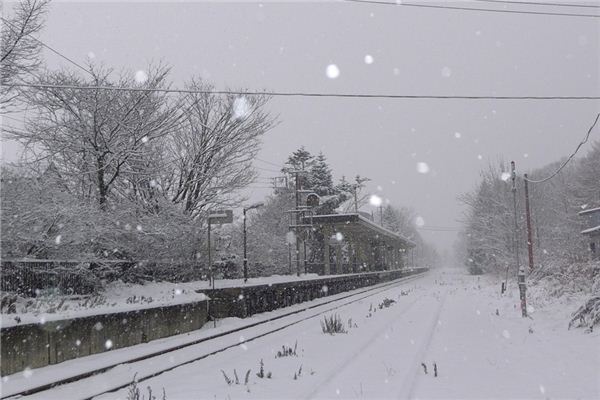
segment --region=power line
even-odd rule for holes
[[[257,157],[255,157],[256,160],[262,162],[276,167],[281,168],[282,166],[281,164],[277,164]]]
[[[91,71],[76,62],[44,42],[29,33],[25,35],[29,36],[39,43],[44,47],[51,51],[55,54],[69,62],[82,70],[88,74],[95,78],[95,77]],[[3,22],[9,26],[9,27],[14,33],[19,34],[18,29],[16,32],[12,23],[1,16],[0,18]],[[17,85],[12,85],[15,86]]]
[[[551,2],[539,2],[521,1],[499,0],[470,0],[475,2],[498,3],[503,4],[526,5],[544,6],[561,7],[565,7],[588,8],[600,8],[600,5],[596,5],[586,4],[588,5],[580,4],[557,3]]]
[[[373,0],[341,0],[347,2],[383,5],[391,6],[414,7],[455,10],[470,11],[488,12],[497,13],[526,14],[535,15],[565,16],[566,17],[579,17],[600,18],[600,15],[592,14],[559,13],[557,12],[529,11],[505,10],[496,9],[474,8],[458,6],[452,6],[428,4],[403,3],[393,3],[385,1]]]
[[[554,173],[547,177],[543,179],[539,180],[534,180],[527,178],[523,178],[527,181],[533,183],[542,183],[551,179],[555,176],[570,162],[580,149],[588,140],[592,131],[597,123],[600,117],[600,112],[596,117],[594,122],[588,130],[586,135],[584,139],[579,143],[575,150],[568,158]]]
[[[253,168],[263,171],[276,173],[280,173],[282,171],[279,171],[271,169],[255,166],[253,166]]]
[[[471,100],[600,100],[600,96],[500,96],[478,95],[418,95],[396,94],[375,94],[353,93],[333,93],[309,92],[255,91],[213,90],[177,89],[155,88],[123,87],[113,86],[97,86],[89,85],[85,86],[69,85],[23,83],[12,85],[18,87],[26,87],[44,89],[98,90],[119,91],[176,93],[185,94],[233,95],[248,96],[258,96],[262,95],[284,97],[311,97],[334,98],[408,99]]]

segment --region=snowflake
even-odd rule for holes
[[[369,203],[373,206],[377,207],[381,205],[382,203],[382,198],[374,194],[370,196]]]
[[[326,69],[326,73],[327,77],[331,79],[335,79],[339,77],[340,73],[340,71],[336,64],[329,64]]]
[[[242,96],[235,99],[233,103],[233,110],[234,118],[239,119],[243,119],[247,117],[250,113],[250,105],[248,101],[245,97]]]
[[[427,174],[430,170],[430,169],[427,163],[423,162],[418,162],[416,166],[417,171],[422,174]]]
[[[146,72],[142,70],[138,70],[135,74],[135,81],[140,84],[141,84],[145,83],[148,79],[148,76]]]

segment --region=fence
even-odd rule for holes
[[[4,260],[0,262],[1,290],[5,293],[15,293],[28,297],[36,297],[41,294],[51,292],[63,294],[76,294],[83,295],[93,293],[102,287],[105,283],[118,280],[122,280],[126,282],[140,282],[144,280],[153,280],[176,281],[182,282],[206,278],[206,269],[197,263],[183,262],[179,261],[169,262],[131,261],[123,260],[78,261],[64,260]]]

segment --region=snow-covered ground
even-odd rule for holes
[[[142,393],[149,385],[160,398],[164,387],[167,399],[258,399],[337,398],[350,399],[392,398],[489,399],[600,398],[600,339],[598,333],[585,334],[581,329],[567,330],[569,315],[580,303],[578,298],[536,304],[533,300],[530,309],[531,318],[521,318],[517,290],[511,286],[505,296],[499,296],[499,283],[487,277],[468,276],[461,270],[441,270],[337,310],[348,332],[334,335],[323,334],[318,318],[309,319],[293,326],[255,340],[246,341],[269,327],[259,326],[238,336],[239,344],[230,349],[172,370],[140,383]],[[226,338],[185,350],[186,355],[223,346]],[[275,357],[283,345],[293,347],[297,344],[297,356]],[[127,388],[101,397],[99,399],[127,399]],[[117,374],[132,377],[138,371],[129,367],[118,367]],[[97,376],[94,385],[110,384],[111,376]],[[272,378],[258,378],[260,360],[266,373],[271,372]],[[227,384],[223,373],[235,381],[234,368],[241,384]],[[75,392],[56,391],[54,398],[66,398]],[[166,356],[158,362],[167,365],[179,356]],[[385,298],[396,301],[389,307],[378,308]],[[243,384],[247,370],[251,370],[248,385]],[[139,366],[140,376],[151,365]],[[434,377],[434,362],[439,375]],[[422,363],[428,368],[426,375]]]
[[[89,296],[63,296],[41,297],[34,299],[19,298],[16,305],[18,313],[1,314],[1,327],[7,327],[22,324],[47,322],[56,320],[136,310],[164,306],[188,303],[206,300],[206,295],[195,291],[210,289],[209,281],[194,281],[185,283],[151,282],[143,284],[131,284],[120,282],[109,283],[106,288],[97,295]],[[215,280],[215,288],[238,287],[280,283],[282,282],[325,278],[316,274],[303,274],[299,275],[276,275],[268,277],[252,278],[245,283],[242,279]]]
[[[292,398],[441,398],[445,399],[480,398],[600,398],[600,340],[598,333],[584,334],[582,330],[567,330],[568,317],[576,301],[570,306],[560,302],[537,309],[533,304],[532,319],[521,318],[517,291],[511,289],[506,297],[499,296],[499,284],[488,279],[468,276],[461,271],[443,271],[341,309],[339,314],[346,325],[350,317],[357,328],[350,328],[346,334],[330,335],[323,334],[319,322],[313,319],[277,333],[252,342],[242,343],[236,348],[163,374],[139,384],[142,389],[151,386],[157,394],[164,388],[168,399],[213,398],[275,399]],[[227,385],[221,369],[232,379],[235,368],[242,382],[247,369],[251,369],[249,385]],[[298,342],[298,357],[274,358],[281,345],[292,346]],[[261,358],[266,371],[272,372],[272,379],[256,377]],[[377,309],[378,303],[387,297],[396,301],[390,308]],[[101,399],[126,399],[126,390],[105,396]],[[433,376],[433,362],[438,366],[438,377]],[[378,310],[368,317],[371,306]],[[421,364],[425,363],[429,371],[426,375]],[[301,366],[300,378],[294,378]]]

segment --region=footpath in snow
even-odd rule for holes
[[[138,384],[143,393],[148,385],[156,395],[165,391],[167,399],[326,399],[416,398],[463,399],[568,398],[599,399],[600,341],[598,333],[586,334],[581,329],[567,330],[569,315],[578,304],[550,302],[541,307],[532,302],[531,318],[522,318],[518,306],[518,292],[510,287],[507,296],[499,296],[499,283],[487,278],[466,275],[462,270],[441,270],[337,310],[348,333],[329,335],[322,332],[319,318],[311,319],[248,343],[242,335],[239,346],[164,373]],[[101,397],[105,399],[127,399],[127,388]],[[296,349],[296,355],[277,357],[283,346]],[[378,308],[386,299],[395,301],[388,307]],[[264,378],[257,376],[262,359]],[[248,385],[243,384],[250,369]],[[434,362],[439,376],[434,376]],[[235,383],[236,373],[240,384]]]

